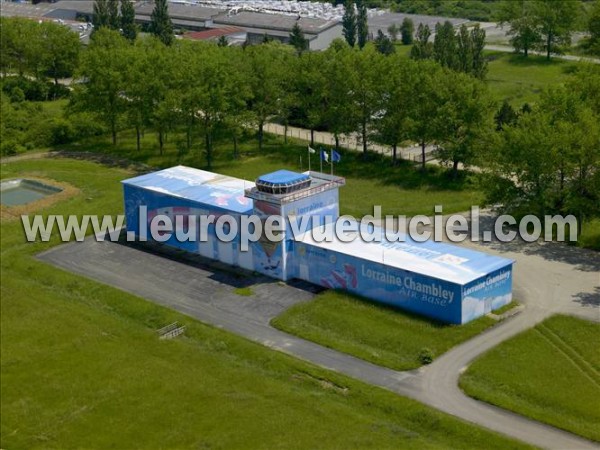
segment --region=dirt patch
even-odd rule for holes
[[[48,153],[48,157],[53,158],[64,158],[90,161],[109,167],[126,169],[134,172],[138,174],[142,174],[154,171],[159,169],[143,163],[132,161],[128,159],[118,157],[114,155],[110,155],[83,151],[79,152],[75,151],[65,151],[61,150]]]
[[[51,179],[34,176],[30,176],[26,173],[17,178],[33,180],[55,187],[62,189],[62,191],[50,195],[46,197],[30,203],[22,205],[8,206],[4,205],[0,205],[0,218],[2,222],[16,220],[22,215],[28,215],[45,209],[59,202],[75,196],[81,193],[79,189],[67,183],[57,181]],[[4,182],[10,179],[5,179]]]

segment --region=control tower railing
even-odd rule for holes
[[[256,187],[245,189],[245,196],[254,200],[258,200],[280,205],[285,204],[329,190],[338,188],[345,185],[345,178],[313,171],[304,172],[311,177],[311,186],[304,189],[287,194],[274,194],[259,191]]]

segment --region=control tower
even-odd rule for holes
[[[335,221],[339,215],[339,188],[345,184],[344,178],[312,171],[300,173],[285,170],[281,170],[258,177],[254,187],[245,190],[246,197],[253,199],[253,213],[262,219],[263,233],[259,241],[252,244],[252,255],[255,270],[266,275],[286,281],[296,276],[296,263],[291,256],[293,251],[294,242],[292,230],[296,232],[305,232],[322,225],[327,221]],[[283,238],[278,242],[272,242],[265,236],[265,222],[269,216],[278,216],[282,218]]]

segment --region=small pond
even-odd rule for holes
[[[23,205],[44,198],[48,196],[62,191],[62,189],[57,187],[51,186],[38,181],[25,179],[14,179],[0,182],[0,204],[7,206],[12,206]]]

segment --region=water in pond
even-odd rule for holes
[[[52,186],[50,186],[34,180],[19,179],[15,180],[2,181],[0,184],[0,204],[8,206],[23,205],[43,198],[49,195],[62,191],[62,189]]]

